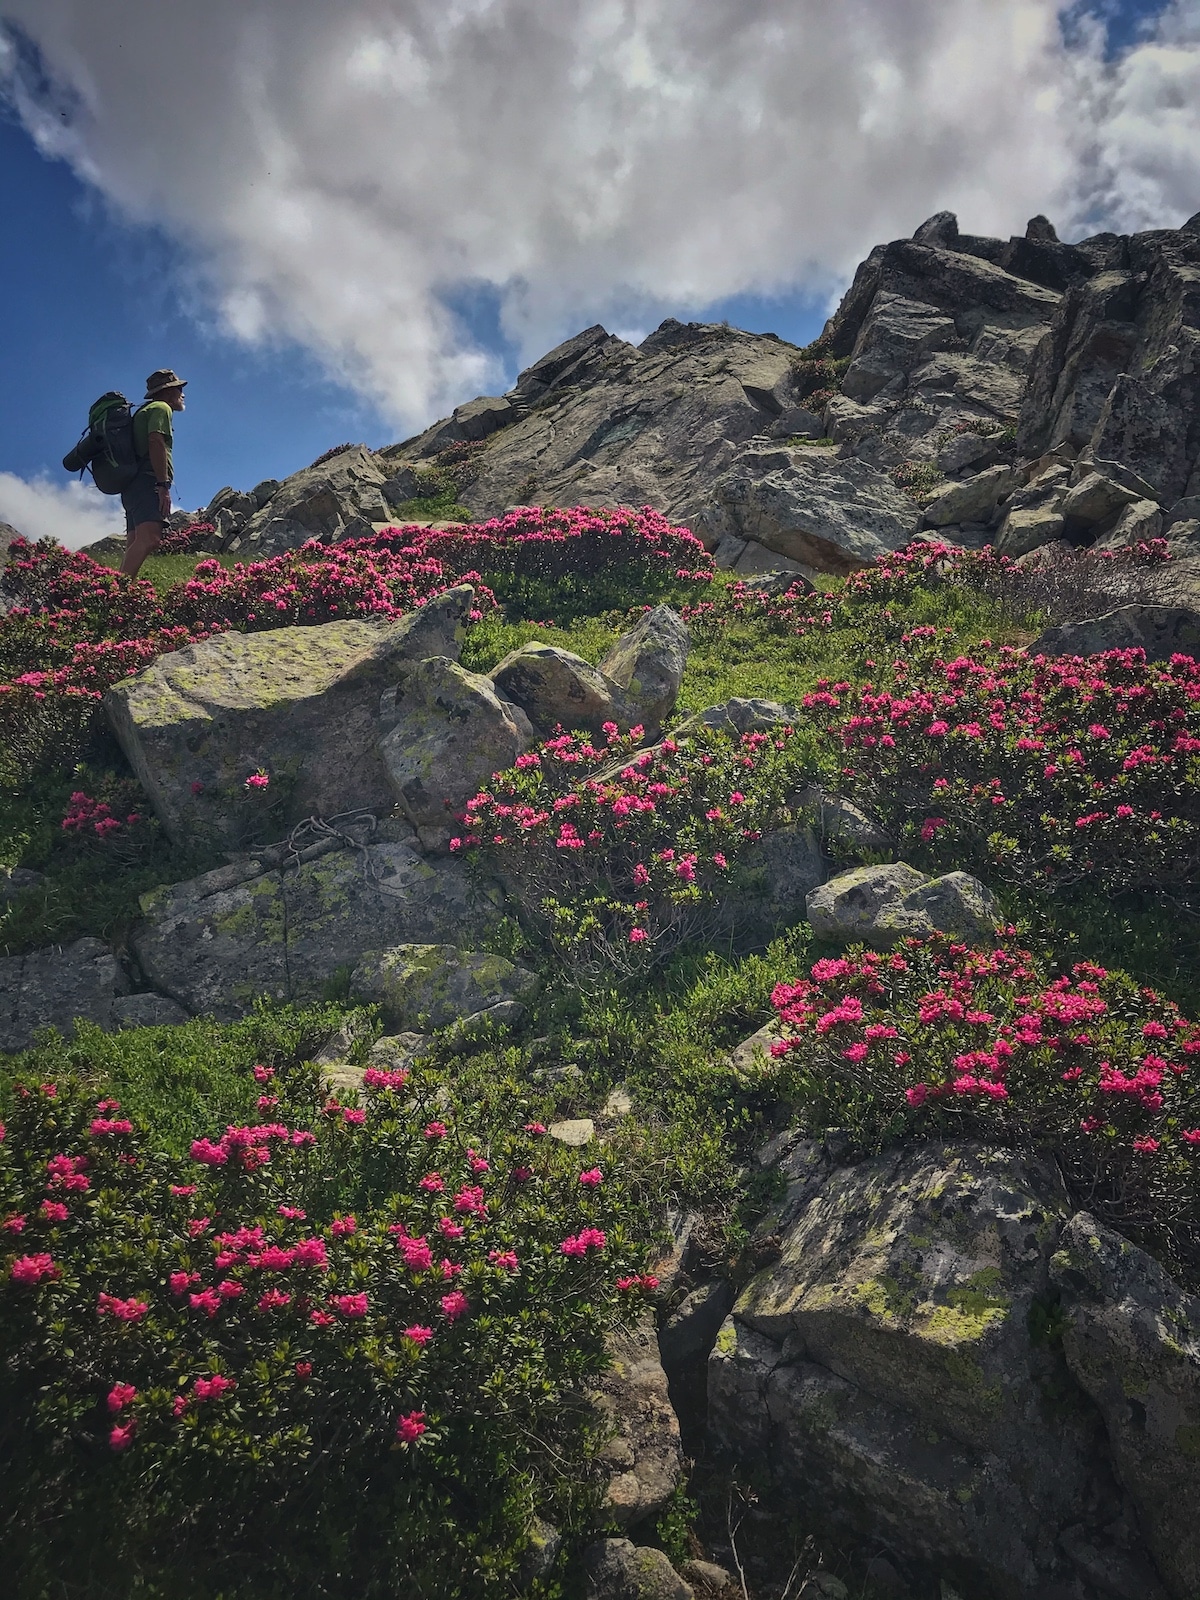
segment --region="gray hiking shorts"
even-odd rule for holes
[[[153,468],[148,461],[140,468],[134,480],[120,495],[125,512],[127,534],[131,534],[138,525],[149,522],[163,524],[165,520],[160,509]]]

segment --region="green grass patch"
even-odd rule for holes
[[[0,1107],[10,1102],[12,1082],[21,1077],[50,1082],[70,1073],[101,1096],[119,1099],[124,1112],[146,1129],[154,1148],[177,1156],[186,1155],[194,1138],[225,1126],[263,1120],[255,1105],[263,1090],[251,1072],[256,1063],[281,1068],[309,1059],[340,1022],[345,1010],[335,1005],[306,1009],[263,1009],[236,1023],[223,1023],[200,1017],[180,1026],[131,1029],[108,1035],[92,1024],[82,1024],[71,1041],[51,1031],[45,1041],[16,1056],[0,1057]]]

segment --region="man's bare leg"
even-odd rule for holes
[[[120,570],[124,575],[136,576],[145,560],[160,544],[162,533],[162,524],[152,521],[137,525],[127,540],[127,549]]]

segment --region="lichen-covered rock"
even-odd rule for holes
[[[1151,499],[1139,499],[1131,502],[1122,509],[1110,526],[1102,530],[1092,544],[1093,550],[1115,550],[1159,538],[1162,532],[1163,516],[1160,506]]]
[[[1069,1368],[1103,1414],[1119,1478],[1134,1501],[1146,1537],[1173,1597],[1190,1600],[1200,1593],[1200,1299],[1184,1292],[1153,1258],[1084,1212],[1067,1224],[1050,1266],[1065,1321],[1063,1344]]]
[[[440,1028],[503,1003],[531,996],[539,986],[536,975],[501,956],[484,952],[466,951],[449,944],[406,944],[387,949],[366,951],[351,972],[351,985],[355,995],[380,1006],[385,1024],[398,1029],[427,1031]]]
[[[687,625],[676,611],[664,604],[645,612],[634,627],[621,636],[598,664],[599,673],[624,692],[631,707],[636,708],[652,736],[675,708],[690,649],[690,637]]]
[[[813,785],[797,797],[799,805],[812,815],[814,828],[819,839],[825,844],[834,844],[842,855],[883,853],[891,849],[891,841],[883,829],[852,802],[841,796],[829,793]]]
[[[678,739],[688,737],[704,728],[738,737],[751,732],[770,731],[796,722],[800,715],[797,710],[771,700],[735,697],[689,716],[673,730],[673,736]]]
[[[1000,500],[1013,488],[1016,481],[1012,468],[1001,465],[982,471],[963,482],[952,485],[924,508],[924,521],[928,527],[939,528],[954,524],[987,520]]]
[[[714,489],[714,501],[724,518],[723,529],[798,563],[805,570],[849,572],[907,544],[920,526],[921,511],[885,472],[866,462],[808,450],[778,448],[745,452]]]
[[[358,849],[339,849],[297,866],[268,871],[256,860],[220,868],[195,880],[158,889],[142,897],[143,920],[131,938],[142,969],[156,986],[191,1011],[229,1020],[248,1013],[258,995],[303,1004],[319,1000],[335,971],[352,965],[365,951],[416,941],[438,941],[480,931],[501,900],[469,881],[459,862],[424,857],[408,844],[383,842]]]
[[[667,1556],[656,1547],[636,1547],[630,1540],[609,1538],[597,1541],[587,1548],[584,1555],[587,1600],[694,1600],[694,1590],[673,1568]]]
[[[392,726],[378,746],[391,790],[427,847],[446,843],[465,804],[495,773],[506,769],[536,742],[536,734],[524,710],[500,696],[489,678],[468,671],[447,657],[435,656],[421,661],[407,673]]]
[[[866,938],[882,906],[896,903],[906,894],[926,881],[925,875],[904,863],[865,867],[839,874],[812,891],[807,898],[807,914],[812,927],[819,937],[847,940]]]
[[[1200,613],[1191,607],[1148,603],[1133,603],[1115,609],[1095,618],[1061,624],[1047,629],[1028,647],[1031,654],[1087,656],[1117,649],[1138,648],[1145,649],[1147,660],[1168,660],[1176,652],[1194,656],[1200,653]]]
[[[758,1229],[778,1239],[778,1256],[743,1289],[709,1359],[709,1427],[716,1446],[769,1472],[776,1486],[821,1521],[935,1566],[962,1592],[1014,1597],[1163,1595],[1110,1467],[1100,1417],[1069,1379],[1054,1344],[1034,1337],[1048,1306],[1049,1264],[1071,1208],[1058,1173],[1048,1161],[973,1145],[913,1144],[849,1166],[836,1166],[803,1140],[779,1145],[786,1195]],[[1111,1582],[1095,1585],[1063,1543],[1069,1532],[1082,1561],[1101,1561]]]
[[[429,655],[457,656],[474,590],[462,584],[398,620],[352,620],[257,633],[226,633],[158,658],[141,673],[114,686],[104,698],[105,713],[169,837],[179,844],[206,838],[239,845],[248,826],[247,804],[275,800],[273,822],[279,831],[310,814],[329,816],[359,808],[390,810],[394,801],[376,745],[379,700],[407,663]],[[247,796],[246,779],[261,768],[269,774],[272,789]]]
[[[560,725],[566,730],[584,730],[598,737],[606,722],[614,723],[624,732],[643,718],[639,709],[633,706],[619,686],[579,656],[557,647],[531,642],[506,655],[490,675],[500,695],[522,707],[539,733],[550,734]]]
[[[675,1488],[683,1469],[678,1421],[669,1398],[666,1375],[661,1362],[652,1312],[647,1311],[633,1327],[612,1332],[607,1346],[611,1364],[594,1384],[594,1403],[614,1432],[602,1449],[601,1458],[611,1475],[604,1503],[605,1515],[623,1529],[634,1528],[662,1510]]]
[[[998,553],[1015,558],[1054,542],[1061,537],[1064,527],[1064,517],[1050,504],[1014,508],[1008,512],[1000,526],[995,541],[995,547]]]
[[[69,1036],[78,1017],[110,1030],[119,1024],[113,1013],[114,1001],[128,993],[130,983],[120,963],[105,945],[95,938],[83,938],[65,946],[53,946],[0,960],[0,1053],[14,1053],[32,1045],[37,1030],[51,1025]]]
[[[257,490],[249,516],[239,519],[238,531],[228,546],[256,559],[295,547],[314,537],[328,543],[345,536],[346,528],[360,517],[368,523],[387,519],[389,510],[381,489],[390,475],[367,447],[358,445],[294,474],[275,486],[258,510]]]
[[[953,872],[931,880],[902,862],[884,866],[864,867],[840,874],[812,891],[807,897],[807,915],[817,936],[844,942],[860,940],[886,950],[908,937],[925,938],[938,931],[975,943],[993,938],[1001,919],[994,897],[984,885],[967,873]]]

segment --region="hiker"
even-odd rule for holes
[[[126,515],[127,548],[120,572],[136,577],[145,559],[161,543],[162,529],[171,513],[172,455],[173,436],[172,413],[185,410],[184,390],[186,383],[172,369],[160,369],[150,374],[146,384],[146,399],[133,416],[133,443],[138,462],[137,474],[120,495]]]

